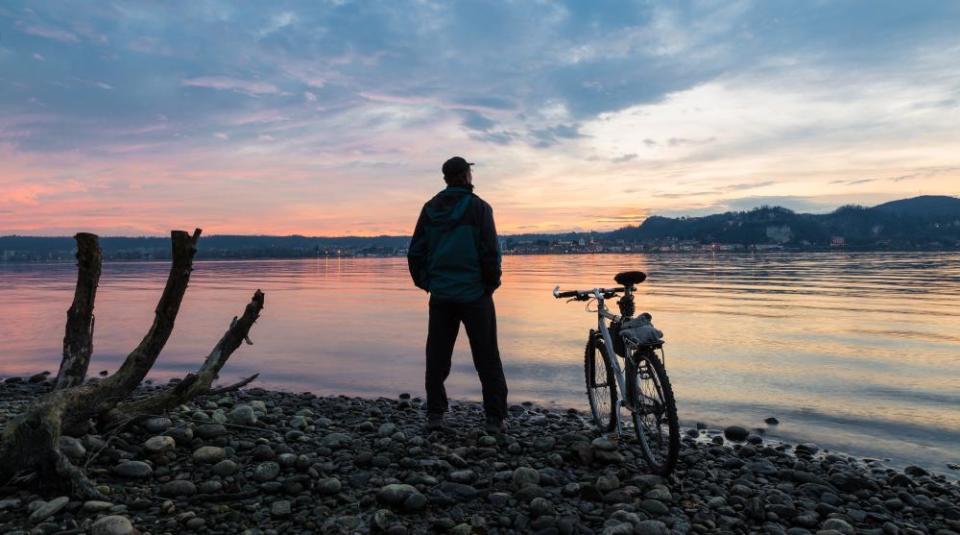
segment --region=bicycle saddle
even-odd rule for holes
[[[639,271],[626,271],[617,274],[614,278],[615,282],[622,285],[629,286],[641,283],[646,279],[646,273]]]

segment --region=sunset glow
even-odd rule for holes
[[[203,227],[206,234],[376,235],[410,233],[422,203],[442,186],[440,164],[458,153],[475,162],[476,192],[493,204],[501,233],[608,229],[641,222],[648,214],[696,215],[776,203],[800,211],[825,212],[845,203],[871,204],[921,194],[960,195],[960,3],[950,2],[789,4],[734,2],[653,5],[627,2],[595,10],[591,2],[541,3],[186,2],[182,3],[44,2],[12,1],[0,7],[0,234],[69,235],[81,230],[113,235],[162,235],[172,228]]]

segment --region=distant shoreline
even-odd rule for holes
[[[504,252],[503,256],[588,256],[611,255],[701,256],[736,256],[782,254],[827,253],[843,254],[858,253],[953,253],[960,252],[960,248],[903,248],[889,249],[843,247],[839,248],[771,248],[740,250],[718,250],[664,251],[660,250],[640,251],[610,251],[594,252],[572,251],[530,252]],[[380,254],[297,256],[241,256],[207,257],[198,252],[196,262],[214,261],[221,262],[263,260],[286,260],[392,258],[405,258],[405,254]],[[75,258],[59,256],[51,259],[4,259],[0,256],[0,265],[61,264],[74,263]],[[104,263],[113,263],[166,262],[169,258],[160,257],[142,258],[114,258],[104,254]]]

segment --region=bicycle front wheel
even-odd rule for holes
[[[631,406],[632,418],[636,435],[651,472],[663,476],[669,475],[674,469],[679,455],[680,437],[676,405],[671,385],[662,362],[653,349],[636,350],[632,358],[626,359],[626,387],[628,391],[627,398]]]
[[[614,411],[617,405],[617,392],[614,374],[608,358],[605,344],[595,331],[591,330],[585,349],[585,375],[587,391],[586,391],[594,423],[601,432],[611,432],[615,427]]]

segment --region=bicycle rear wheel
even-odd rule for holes
[[[602,432],[612,431],[615,427],[614,411],[617,405],[617,396],[616,381],[609,361],[606,357],[606,347],[602,339],[597,335],[596,331],[591,330],[585,349],[585,376],[588,400],[595,425]]]
[[[652,473],[664,476],[669,475],[673,470],[678,459],[680,444],[680,436],[676,405],[671,385],[662,362],[653,349],[641,349],[634,352],[633,358],[626,359],[626,387],[628,391],[627,398],[632,408],[632,418],[635,432],[645,458]]]

